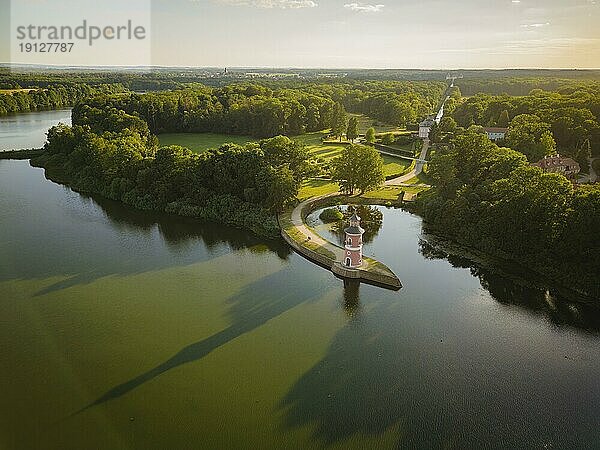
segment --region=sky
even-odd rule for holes
[[[12,62],[25,62],[26,56],[15,51],[14,29],[18,23],[48,23],[55,21],[79,23],[83,17],[111,24],[129,17],[146,24],[149,38],[141,44],[145,47],[127,46],[127,42],[98,43],[93,49],[80,47],[77,63],[86,65],[109,64],[148,64],[165,66],[228,67],[387,68],[451,69],[456,68],[600,68],[600,0],[377,0],[362,2],[351,0],[141,0],[115,1],[115,8],[109,7],[106,1],[76,0],[12,0]],[[46,62],[65,63],[62,56],[34,55]],[[102,11],[94,11],[101,4]]]

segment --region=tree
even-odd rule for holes
[[[306,126],[308,131],[318,131],[321,118],[320,112],[318,107],[314,102],[307,108],[306,118],[306,122],[307,122]]]
[[[375,135],[375,129],[372,127],[366,131],[365,137],[365,141],[369,144],[374,144],[376,140]]]
[[[339,137],[340,141],[343,135],[344,131],[346,131],[346,113],[343,107],[340,103],[336,103],[334,107],[332,119],[331,132],[335,137]]]
[[[591,147],[590,142],[591,141],[587,140],[581,144],[578,148],[574,154],[574,159],[578,162],[583,173],[589,173],[589,167],[590,163],[589,161],[591,157]]]
[[[346,134],[347,139],[353,142],[359,135],[358,122],[358,118],[354,116],[352,116],[349,120],[347,129]]]
[[[393,133],[387,133],[383,135],[382,139],[382,143],[385,145],[390,145],[394,143],[395,142],[395,138]]]
[[[285,136],[279,136],[272,138],[259,141],[260,148],[264,153],[265,159],[271,166],[276,167],[288,166],[294,175],[295,179],[300,182],[309,174],[312,169],[309,163],[310,155],[306,147],[297,141],[293,141]]]
[[[429,140],[433,143],[437,143],[440,141],[441,135],[441,130],[439,124],[436,122],[434,122],[430,129],[429,136]]]
[[[443,133],[453,133],[456,131],[457,127],[458,126],[456,122],[452,117],[448,116],[444,116],[441,120],[439,125],[440,129]]]
[[[556,143],[551,132],[549,131],[545,131],[540,138],[540,146],[542,153],[543,151],[544,156],[554,154],[556,151]]]
[[[550,130],[550,125],[542,121],[538,116],[527,114],[522,114],[513,119],[508,130],[507,139],[510,147],[525,154],[530,162],[535,162],[555,151],[549,138],[547,132],[552,137]],[[541,141],[544,135],[544,142]]]
[[[509,114],[508,110],[503,110],[499,117],[498,121],[497,122],[498,127],[506,128],[509,126],[510,120]]]
[[[379,154],[373,147],[358,145],[350,145],[343,149],[341,155],[333,161],[333,169],[332,178],[339,183],[342,191],[351,194],[357,189],[362,193],[370,189],[373,189],[382,184],[385,179],[383,171],[383,160]]]

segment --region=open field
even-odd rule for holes
[[[359,125],[359,133],[362,134],[366,133],[367,129],[374,128],[377,134],[393,132],[397,133],[405,131],[405,129],[392,125],[382,123],[376,120],[361,114],[349,114],[348,117],[357,117]]]
[[[226,143],[243,144],[259,140],[253,137],[207,133],[171,133],[159,135],[160,145],[164,146],[171,145],[179,145],[188,148],[196,153],[201,153],[210,149],[215,149]],[[321,158],[324,162],[328,162],[337,157],[341,152],[344,144],[322,143],[320,138],[327,134],[324,132],[315,132],[293,137],[293,139],[305,144],[312,155],[317,158]],[[404,160],[383,154],[384,166],[384,174],[386,177],[393,176],[400,176],[408,170],[411,162],[408,160]]]
[[[36,90],[34,89],[0,89],[0,94],[12,94],[18,92],[27,92],[25,93]]]
[[[374,200],[379,200],[396,201],[401,192],[404,191],[411,196],[427,189],[421,186],[383,186],[380,188],[357,197],[355,199]],[[320,196],[339,191],[339,185],[330,181],[313,179],[304,182],[298,194],[298,200],[303,201],[312,197]]]
[[[312,155],[317,158],[322,158],[326,163],[339,156],[345,144],[343,143],[322,143],[320,139],[328,133],[323,132],[314,132],[294,137],[294,139],[305,144]],[[411,164],[411,160],[404,160],[387,155],[382,155],[384,162],[384,174],[386,177],[395,175],[399,176],[405,173]]]
[[[247,136],[230,135],[210,133],[170,133],[166,134],[162,134],[158,136],[161,146],[178,145],[185,147],[196,153],[201,153],[211,149],[216,149],[226,143],[244,144],[250,142],[257,141],[258,139]]]

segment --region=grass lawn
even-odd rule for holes
[[[247,136],[243,136],[207,133],[167,133],[158,136],[161,146],[178,145],[185,147],[196,153],[201,153],[210,149],[215,149],[226,143],[247,144],[245,143],[258,141],[259,139]],[[320,139],[328,133],[324,132],[313,132],[291,138],[306,145],[313,157],[320,158],[326,162],[330,161],[338,156],[341,152],[344,145],[332,143],[323,144]],[[384,162],[384,174],[386,177],[391,176],[399,176],[407,172],[411,162],[387,155],[382,155]]]
[[[415,177],[411,178],[410,180],[406,181],[406,184],[426,184],[431,185],[431,180],[429,176],[428,176],[426,172],[421,172],[420,174]]]
[[[397,126],[381,123],[367,116],[360,114],[349,114],[348,117],[358,117],[359,133],[364,135],[369,128],[374,128],[377,134],[384,133],[405,131],[405,130]]]
[[[298,194],[298,199],[302,201],[312,197],[315,197],[339,191],[339,186],[338,184],[328,180],[306,180],[303,184]]]
[[[36,90],[37,89],[0,89],[0,94],[12,94],[16,92],[28,92]]]
[[[205,133],[167,133],[158,136],[159,140],[161,146],[178,145],[185,147],[196,153],[201,153],[211,149],[218,149],[222,144],[229,143],[244,144],[251,142],[258,141],[259,139],[247,136],[227,135],[223,134]]]
[[[428,189],[427,188],[416,186],[412,187],[390,186],[383,186],[373,191],[367,192],[357,198],[368,200],[383,200],[396,201],[402,191],[412,195],[413,195]],[[315,197],[339,191],[339,184],[326,180],[309,180],[303,183],[298,195],[298,200],[303,201],[311,197]]]
[[[384,174],[386,177],[391,176],[398,176],[402,175],[407,172],[412,163],[412,160],[407,160],[396,158],[392,156],[386,155],[382,155],[384,162]]]
[[[314,132],[294,137],[292,138],[306,145],[310,153],[316,158],[320,158],[327,162],[339,156],[345,144],[328,143],[324,145],[320,139],[328,133],[324,132]],[[411,164],[411,160],[405,160],[386,155],[382,155],[384,162],[384,174],[386,177],[395,175],[399,176],[405,173]]]

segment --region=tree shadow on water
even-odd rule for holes
[[[322,296],[329,285],[330,275],[323,271],[318,279],[323,283],[315,282],[314,266],[306,266],[293,268],[288,267],[247,286],[238,294],[227,300],[230,307],[231,325],[216,334],[189,345],[181,349],[170,358],[145,372],[112,388],[93,402],[75,413],[75,414],[125,395],[143,384],[170,370],[185,364],[198,361],[224,345],[242,336],[255,330],[270,321],[301,304],[317,300]]]
[[[500,304],[517,306],[531,313],[545,317],[550,322],[558,327],[568,326],[595,334],[600,333],[600,308],[598,303],[581,297],[572,291],[567,294],[547,285],[547,280],[540,276],[514,264],[509,268],[503,267],[499,260],[496,265],[477,262],[445,248],[446,242],[435,236],[426,235],[426,239],[421,239],[419,243],[419,252],[427,259],[440,259],[447,260],[453,267],[468,269],[473,276],[478,278],[481,285]]]
[[[81,264],[71,264],[72,268],[67,267],[67,271],[72,273],[52,275],[66,275],[66,279],[52,284],[36,292],[33,296],[39,296],[82,284],[87,284],[105,276],[116,275],[132,275],[154,270],[158,270],[177,265],[187,265],[209,260],[231,251],[248,250],[252,252],[274,252],[281,260],[287,260],[292,250],[281,240],[268,240],[262,239],[248,232],[217,224],[162,213],[148,212],[132,209],[117,202],[100,197],[87,197],[82,195],[83,199],[88,200],[94,206],[99,208],[110,224],[110,228],[102,227],[101,233],[109,233],[119,239],[119,247],[104,247],[92,243],[84,255],[79,248],[73,250],[72,256],[78,260]],[[168,249],[166,253],[161,250],[163,241]],[[152,236],[153,230],[158,230],[159,237]],[[66,262],[62,261],[59,267],[64,267]],[[124,245],[133,248],[131,251]],[[110,245],[115,245],[112,239]]]

